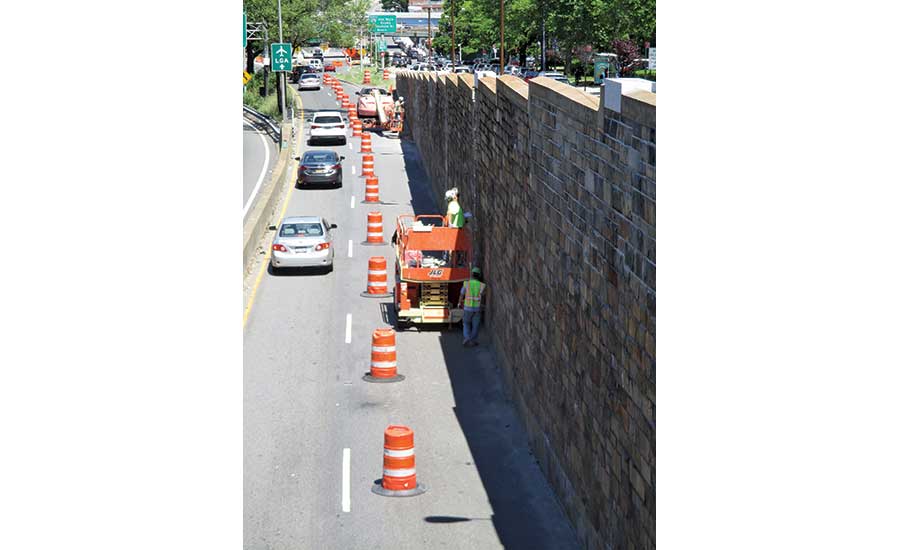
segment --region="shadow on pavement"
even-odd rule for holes
[[[320,276],[330,274],[333,270],[333,266],[321,267],[284,267],[274,270],[270,262],[267,266],[267,273],[271,276],[279,277],[288,276]]]
[[[518,417],[514,406],[504,393],[503,380],[495,359],[489,318],[483,318],[479,335],[480,347],[463,348],[461,326],[448,331],[446,325],[432,325],[416,329],[441,332],[440,342],[454,397],[454,413],[465,436],[477,470],[493,511],[492,521],[500,542],[508,549],[541,548],[568,550],[580,547],[573,529],[531,452],[524,426]],[[411,205],[416,214],[439,214],[419,152],[414,144],[404,140],[401,144],[412,198]],[[429,516],[424,519],[429,523],[454,523],[467,521],[471,518],[451,516]]]

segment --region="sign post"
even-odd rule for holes
[[[649,56],[648,69],[656,70],[656,49],[656,47],[649,48]]]
[[[289,43],[271,43],[270,57],[272,70],[276,72],[292,72],[292,45]]]

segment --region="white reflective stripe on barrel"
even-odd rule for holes
[[[394,470],[390,469],[384,469],[384,476],[393,477],[408,477],[416,474],[415,468],[411,469],[398,469]]]
[[[379,237],[379,238],[383,237],[383,233],[379,231],[380,232],[369,232],[367,233],[369,237]]]
[[[381,222],[368,222],[367,225],[367,227],[378,228],[383,228],[383,223]]]
[[[370,270],[372,269],[368,270],[368,274],[373,275],[385,275],[387,274],[387,270]]]
[[[388,361],[384,362],[371,362],[370,366],[373,368],[380,368],[382,369],[387,368],[396,367],[397,365],[396,361]]]
[[[378,352],[383,353],[392,352],[396,351],[396,346],[372,346],[372,351],[374,352]]]
[[[409,457],[414,455],[414,447],[407,450],[396,450],[385,448],[384,451],[384,455],[391,457],[400,458]]]

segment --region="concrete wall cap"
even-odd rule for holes
[[[561,96],[585,107],[596,111],[600,109],[600,99],[593,95],[586,93],[571,86],[546,77],[539,77],[532,78],[529,82],[529,86],[533,86],[547,89],[557,93]]]

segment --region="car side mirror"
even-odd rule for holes
[[[360,93],[361,92],[357,91],[356,90],[355,95],[360,95]]]
[[[337,224],[332,223],[330,226],[330,229],[335,229],[337,228]]]
[[[274,231],[278,228],[274,225],[270,225],[267,230]]]
[[[345,158],[345,156],[340,156],[340,160],[344,160]]]

